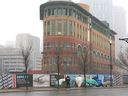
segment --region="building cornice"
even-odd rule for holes
[[[101,21],[94,16],[84,9],[78,4],[72,2],[64,1],[49,1],[51,2],[47,2],[45,3],[40,5],[40,20],[43,20],[44,18],[44,9],[49,6],[66,6],[73,7],[77,9],[87,16],[87,17],[91,18],[92,21],[94,21],[105,28],[109,29],[111,34],[116,35],[116,32],[115,32],[108,27],[110,26],[106,26],[106,25],[101,22],[103,21]]]

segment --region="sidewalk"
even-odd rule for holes
[[[45,88],[33,88],[35,87],[31,88],[27,88],[29,89],[26,91],[26,90],[25,86],[24,88],[12,89],[0,89],[0,93],[6,93],[11,92],[28,92],[41,91],[59,91],[72,90],[84,90],[85,88],[84,87],[78,88],[77,87],[73,88],[58,88],[60,89],[56,88],[49,87]],[[113,88],[128,88],[128,86],[112,86],[114,87],[110,87]],[[94,88],[98,89],[105,88],[103,89],[107,88],[111,88],[109,87],[87,87],[90,88]]]
[[[0,89],[0,93],[14,92],[28,92],[39,91],[57,91],[70,90],[80,90],[85,88],[58,88],[60,89],[56,88],[52,88],[50,87],[48,88],[30,88],[26,91],[26,88],[12,89]]]

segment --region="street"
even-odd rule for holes
[[[128,88],[112,88],[108,89],[94,88],[91,89],[91,88],[87,89],[75,90],[69,90],[71,89],[65,90],[50,91],[42,91],[28,92],[22,92],[8,93],[0,93],[0,96],[128,96]]]

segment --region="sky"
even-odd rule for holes
[[[28,33],[35,36],[39,37],[41,40],[42,42],[43,26],[43,22],[40,20],[39,15],[39,6],[44,3],[48,1],[49,0],[0,0],[0,43],[1,45],[5,45],[6,41],[15,41],[16,35],[20,33]],[[127,3],[128,5],[128,0],[114,0],[114,5],[118,5],[124,7],[124,9],[128,11]],[[76,4],[79,0],[73,0]]]

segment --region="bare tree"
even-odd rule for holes
[[[26,90],[28,90],[28,74],[29,68],[28,70],[29,66],[30,58],[32,51],[32,41],[30,39],[27,44],[26,43],[26,47],[24,44],[20,44],[21,51],[23,58],[25,69],[24,71],[26,75]]]
[[[27,74],[29,65],[30,59],[30,55],[32,50],[32,46],[28,47],[27,49],[23,49],[21,50],[22,54],[24,61],[23,59],[25,67],[25,71]]]
[[[78,50],[79,60],[79,64],[80,66],[83,70],[82,69],[84,77],[84,81],[86,82],[86,74],[87,70],[85,69],[87,69],[87,65],[88,53],[86,47],[83,47],[83,48],[80,46],[78,46]],[[86,84],[85,85],[86,87]]]
[[[86,79],[86,74],[87,70],[86,72],[87,67],[87,63],[88,53],[86,48],[83,48],[83,52],[82,50],[81,55],[83,61],[82,65],[83,65],[84,79],[85,81]]]

